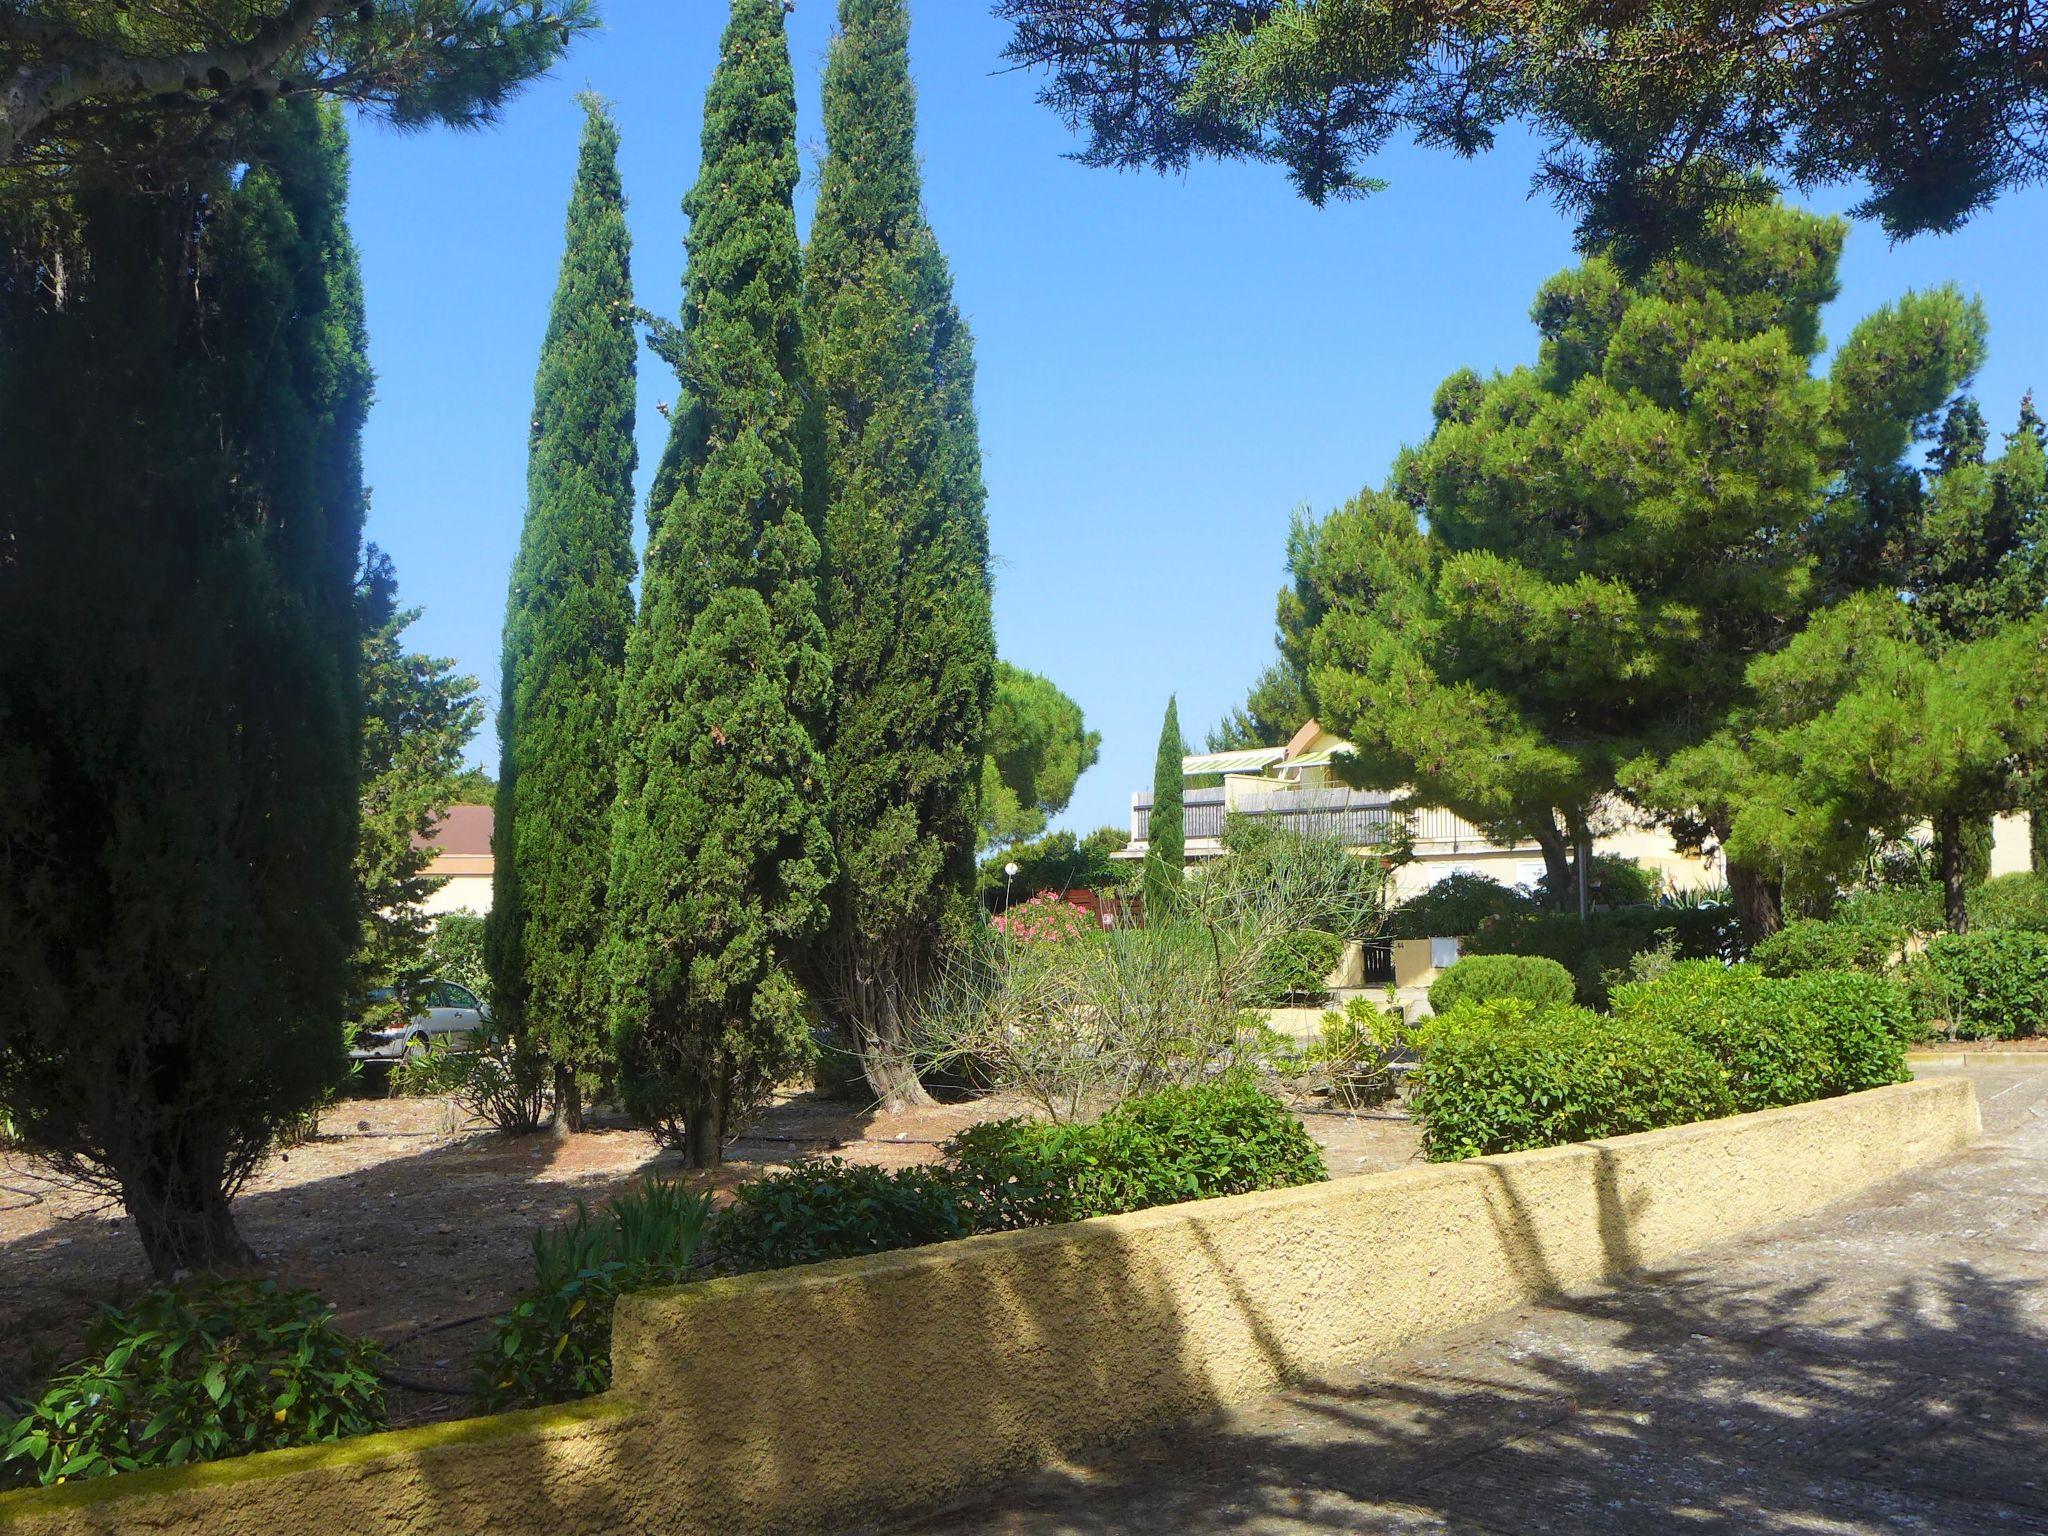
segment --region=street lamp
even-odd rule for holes
[[[1020,871],[1018,865],[1014,862],[1007,862],[1004,867],[1005,881],[1005,909],[1007,913],[1011,897],[1011,884]]]

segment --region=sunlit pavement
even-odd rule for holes
[[[1677,1259],[1622,1287],[1576,1292],[1186,1431],[1042,1473],[893,1531],[1061,1536],[1102,1533],[1483,1533],[1875,1532],[1938,1535],[2048,1531],[2048,1055],[2034,1061],[1922,1065],[1923,1074],[1965,1072],[1977,1082],[1987,1136],[1961,1156],[1786,1226]]]

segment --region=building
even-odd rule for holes
[[[446,883],[427,897],[421,907],[429,915],[464,909],[482,915],[491,909],[494,865],[492,853],[494,809],[486,804],[454,805],[425,838],[414,838],[414,847],[433,847],[435,855],[425,870],[428,875],[444,879]]]
[[[1500,842],[1448,810],[1404,806],[1397,791],[1352,789],[1338,779],[1332,761],[1350,745],[1311,720],[1284,746],[1190,755],[1183,759],[1186,856],[1192,866],[1222,856],[1224,819],[1232,814],[1277,819],[1280,825],[1304,834],[1339,837],[1349,846],[1364,848],[1389,842],[1404,826],[1412,842],[1412,860],[1394,871],[1392,900],[1403,901],[1454,873],[1480,874],[1507,886],[1531,886],[1545,874],[1542,852],[1533,841]],[[1615,806],[1597,830],[1596,853],[1630,858],[1655,873],[1670,891],[1698,890],[1722,885],[1726,875],[1718,855],[1700,856],[1682,852],[1665,830],[1642,822],[1626,807]],[[1132,844],[1118,857],[1141,860],[1147,848],[1152,794],[1145,791],[1132,796]]]

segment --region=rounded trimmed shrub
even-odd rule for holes
[[[728,1273],[766,1270],[925,1245],[971,1235],[978,1227],[972,1194],[949,1170],[927,1166],[887,1169],[831,1158],[808,1160],[740,1186],[712,1226],[710,1240],[717,1266]]]
[[[1571,1004],[1576,993],[1572,974],[1556,961],[1543,956],[1485,955],[1462,956],[1430,985],[1428,996],[1433,1011],[1445,1013],[1464,1003],[1503,998],[1516,998],[1539,1006]]]
[[[1517,999],[1465,1004],[1425,1024],[1411,1107],[1422,1128],[1424,1156],[1436,1162],[1576,1142],[1725,1116],[1735,1111],[1723,1071],[1705,1051],[1673,1030],[1642,1020],[1604,1017],[1576,1007],[1539,1008]]]
[[[2048,1006],[2048,936],[2021,929],[1987,929],[1963,934],[1937,934],[1907,970],[1916,1010],[1921,1020],[1961,1039],[2011,1039],[2039,1034]]]
[[[1972,926],[1984,928],[2012,928],[2048,933],[2048,878],[2028,871],[1990,879],[1968,895],[1968,909]]]
[[[1791,922],[1756,945],[1751,957],[1767,976],[1784,977],[1822,970],[1883,972],[1903,945],[1904,932],[1881,923],[1802,919]]]
[[[53,1483],[238,1456],[268,1449],[333,1441],[384,1427],[378,1346],[335,1329],[332,1309],[309,1291],[281,1288],[270,1281],[205,1279],[147,1293],[128,1310],[105,1309],[86,1334],[89,1357],[58,1377],[0,1440],[0,1482]]]
[[[1328,994],[1328,978],[1342,960],[1346,942],[1336,934],[1306,928],[1280,936],[1260,959],[1255,984],[1261,1006],[1279,1006],[1294,997],[1321,998]]]
[[[1905,1049],[1913,1028],[1905,991],[1886,978],[1850,971],[1814,971],[1791,977],[1769,977],[1756,966],[1727,967],[1715,962],[1684,962],[1657,980],[1615,989],[1615,1017],[1674,1030],[1703,1048],[1723,1069],[1735,1107],[1744,1112],[1810,1101],[1907,1080]]]

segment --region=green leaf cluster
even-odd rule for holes
[[[988,713],[981,787],[981,846],[1000,851],[1042,834],[1049,819],[1066,810],[1080,776],[1097,761],[1101,735],[1086,728],[1081,707],[1048,679],[999,659],[996,665]]]
[[[384,1403],[377,1371],[381,1355],[374,1342],[352,1338],[333,1327],[334,1310],[308,1291],[280,1287],[271,1281],[205,1279],[147,1293],[128,1309],[104,1308],[87,1333],[88,1357],[59,1376],[0,1439],[0,1480],[52,1484],[156,1467],[172,1467],[297,1445],[324,1443],[384,1428]]]

